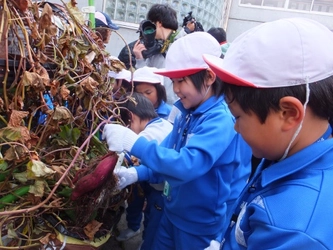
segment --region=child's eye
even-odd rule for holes
[[[184,81],[186,79],[182,78],[178,78],[176,79],[172,79],[172,83],[174,84],[175,83],[180,83]]]

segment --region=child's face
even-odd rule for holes
[[[150,83],[139,83],[141,84],[137,84],[135,88],[135,91],[142,94],[151,101],[154,106],[154,108],[157,108],[158,102],[157,90],[156,89],[154,85]]]
[[[196,89],[192,81],[187,77],[183,78],[173,78],[171,79],[173,83],[173,89],[175,93],[180,99],[184,107],[184,108],[188,109],[192,108],[196,108],[202,104],[205,101],[212,95],[211,89],[209,88],[202,89],[200,92]]]
[[[132,113],[131,114],[130,126],[129,126],[131,130],[138,134],[144,130],[145,126],[145,125],[140,119],[138,116]]]
[[[242,135],[243,139],[247,142],[252,149],[253,155],[259,158],[264,158],[272,160],[280,159],[283,153],[286,146],[283,146],[278,112],[270,112],[266,119],[265,123],[261,123],[257,115],[251,112],[246,114],[235,100],[234,102],[228,103],[229,108],[231,112],[235,118],[235,123],[234,128],[238,133]]]
[[[117,79],[116,78],[115,83],[112,90],[114,94],[114,98],[117,99],[118,99],[125,93],[122,93],[121,89],[120,89],[122,85],[122,81],[124,80],[120,79]]]

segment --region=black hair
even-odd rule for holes
[[[212,35],[220,44],[227,41],[227,38],[226,33],[224,29],[220,27],[213,27],[211,28],[206,32]]]
[[[159,105],[163,102],[162,101],[166,102],[167,101],[167,97],[165,88],[162,84],[158,83],[151,84],[155,87],[155,88],[157,92],[157,106],[161,106]],[[135,82],[134,89],[135,92],[136,90],[136,86],[140,84],[140,82]]]
[[[143,95],[135,92],[130,95],[130,93],[128,93],[121,98],[121,100],[127,99],[127,101],[119,105],[120,109],[120,114],[122,121],[124,121],[126,125],[129,125],[131,118],[131,116],[130,112],[136,115],[141,119],[139,120],[151,120],[157,117],[159,117],[158,116],[153,105],[150,100]]]
[[[206,68],[194,74],[187,76],[193,83],[196,90],[199,92],[201,91],[204,85],[205,81],[208,76]],[[223,93],[223,83],[217,76],[215,81],[211,86],[213,94],[218,97],[222,95]]]
[[[162,26],[169,29],[174,30],[178,30],[177,12],[167,4],[155,4],[153,5],[152,5],[147,14],[147,19],[154,23],[159,22],[157,21],[161,22]]]
[[[265,121],[270,111],[280,111],[279,103],[280,99],[286,96],[291,96],[297,98],[303,105],[306,100],[306,85],[302,85],[286,87],[272,88],[257,88],[238,86],[225,83],[223,90],[226,95],[228,102],[237,101],[245,113],[254,112],[263,124]],[[332,121],[333,113],[333,75],[328,78],[314,83],[309,83],[310,94],[309,101],[307,105],[313,112],[318,117]]]

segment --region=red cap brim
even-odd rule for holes
[[[154,72],[154,73],[165,76],[165,77],[174,78],[182,78],[196,73],[200,71],[205,70],[205,68],[190,68],[190,69],[172,70],[160,69]]]
[[[223,69],[223,59],[220,58],[212,55],[204,54],[203,57],[204,60],[220,79],[224,82],[235,85],[241,86],[254,87],[258,87],[256,86],[252,83],[245,80],[234,75]]]

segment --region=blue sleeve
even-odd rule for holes
[[[132,149],[131,153],[141,159],[142,163],[154,171],[164,175],[166,180],[173,186],[177,186],[195,179],[211,170],[216,162],[230,145],[237,134],[234,129],[234,123],[230,114],[219,112],[219,114],[214,113],[206,115],[201,123],[197,125],[191,135],[188,135],[188,143],[178,151],[176,150],[164,147],[167,143],[169,148],[173,146],[173,142],[170,134],[159,147],[156,142],[149,141],[142,137],[137,140]]]
[[[149,183],[156,184],[161,183],[165,180],[164,179],[162,176],[143,165],[139,165],[141,166],[137,166],[136,168],[138,175],[138,181],[148,181]]]

